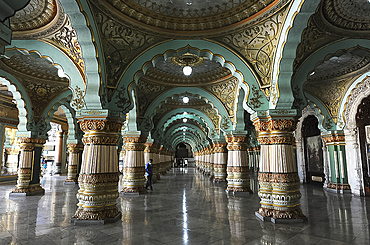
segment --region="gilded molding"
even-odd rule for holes
[[[105,120],[80,120],[79,123],[82,131],[86,133],[87,132],[94,131],[118,132],[120,132],[122,125],[122,123],[121,122]]]
[[[277,46],[284,22],[289,9],[288,5],[287,5],[268,18],[252,26],[248,27],[242,30],[219,38],[214,38],[218,41],[234,48],[251,64],[257,74],[259,79],[257,79],[260,88],[266,97],[269,98],[270,94],[273,64]]]

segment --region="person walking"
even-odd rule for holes
[[[153,190],[152,184],[153,168],[153,164],[152,166],[153,159],[149,159],[149,161],[145,166],[146,173],[147,177],[146,189],[148,189],[150,187],[151,190]]]

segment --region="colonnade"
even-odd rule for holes
[[[226,191],[233,194],[251,193],[250,180],[251,169],[258,170],[260,207],[256,215],[263,220],[270,219],[275,222],[279,220],[300,219],[306,219],[300,208],[301,194],[299,190],[300,183],[293,144],[294,140],[293,134],[296,124],[294,116],[284,115],[284,116],[265,113],[256,113],[253,118],[253,123],[258,133],[258,139],[260,147],[248,147],[248,135],[234,132],[225,136],[225,141],[216,142],[212,145],[194,152],[196,168],[216,182],[227,181]],[[154,181],[158,180],[172,167],[173,157],[170,151],[144,135],[139,131],[126,132],[123,136],[123,166],[122,189],[118,191],[118,184],[119,176],[117,146],[121,131],[122,123],[117,120],[80,120],[81,129],[84,133],[83,140],[83,155],[81,144],[68,144],[69,155],[69,166],[66,182],[78,182],[79,186],[77,197],[79,201],[77,210],[74,216],[77,220],[105,220],[114,219],[120,216],[116,200],[120,193],[129,194],[142,194],[147,192],[144,187],[145,179],[145,164],[149,159],[153,159]],[[21,157],[17,187],[12,193],[29,193],[35,191],[43,191],[40,186],[36,164],[41,155],[42,146],[46,140],[29,138],[21,138]],[[343,189],[348,185],[346,172],[344,136],[337,132],[323,137],[329,152],[328,157],[332,163],[329,167],[332,174],[328,185]],[[81,171],[77,171],[81,162]]]

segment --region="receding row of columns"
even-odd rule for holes
[[[225,137],[227,143],[216,143],[208,147],[195,152],[195,163],[197,168],[216,182],[220,182],[227,181],[227,192],[234,193],[251,192],[250,185],[250,177],[251,169],[258,169],[259,151],[259,147],[249,148],[247,146],[247,135],[231,135]]]
[[[261,207],[256,215],[263,219],[270,218],[275,219],[300,219],[304,217],[300,208],[299,179],[292,144],[295,125],[294,119],[273,119],[269,116],[262,116],[254,118],[253,122],[258,132],[258,140],[260,144],[260,158],[258,166],[252,166],[259,168],[259,178],[260,188],[259,193]],[[78,178],[79,190],[77,195],[78,201],[78,208],[74,216],[76,220],[104,220],[115,219],[121,215],[117,208],[118,186],[119,177],[117,145],[119,140],[122,123],[118,121],[108,120],[88,120],[79,120],[81,128],[84,133],[83,140],[84,145],[81,168]],[[225,137],[226,143],[216,143],[211,147],[203,149],[195,153],[196,166],[216,181],[228,181],[227,191],[234,193],[250,193],[250,162],[258,156],[258,151],[248,152],[251,148],[247,147],[248,137],[244,134],[232,134]],[[152,158],[154,163],[154,180],[158,179],[160,174],[165,174],[172,164],[172,157],[169,151],[152,142],[138,132],[131,132],[123,136],[124,144],[123,182],[122,193],[141,194],[147,192],[144,187],[145,177],[144,167],[147,159]],[[17,187],[13,192],[21,192],[42,191],[38,177],[39,171],[33,171],[40,167],[39,161],[44,140],[25,138],[22,142],[21,157]],[[69,145],[70,157],[70,166],[67,178],[69,182],[76,179],[78,161],[81,145]]]

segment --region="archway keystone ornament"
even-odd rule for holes
[[[79,201],[77,210],[74,216],[74,224],[82,224],[88,222],[103,224],[107,222],[114,221],[122,216],[117,207],[117,199],[119,195],[118,188],[119,173],[118,170],[118,159],[116,147],[119,139],[119,133],[122,126],[122,122],[105,119],[101,119],[90,119],[92,120],[83,119],[79,121],[81,128],[84,133],[83,139],[84,147],[81,170],[78,178],[79,188],[77,196]]]
[[[258,112],[253,115],[253,123],[259,134],[258,139],[261,146],[260,169],[258,178],[260,187],[259,192],[260,202],[261,206],[255,215],[263,221],[270,220],[275,223],[279,222],[296,221],[303,222],[306,218],[301,211],[300,204],[301,193],[299,189],[300,184],[295,157],[293,151],[293,140],[294,142],[293,132],[296,126],[296,121],[294,118],[295,110],[291,110],[284,114],[276,114],[272,111],[264,112]]]

